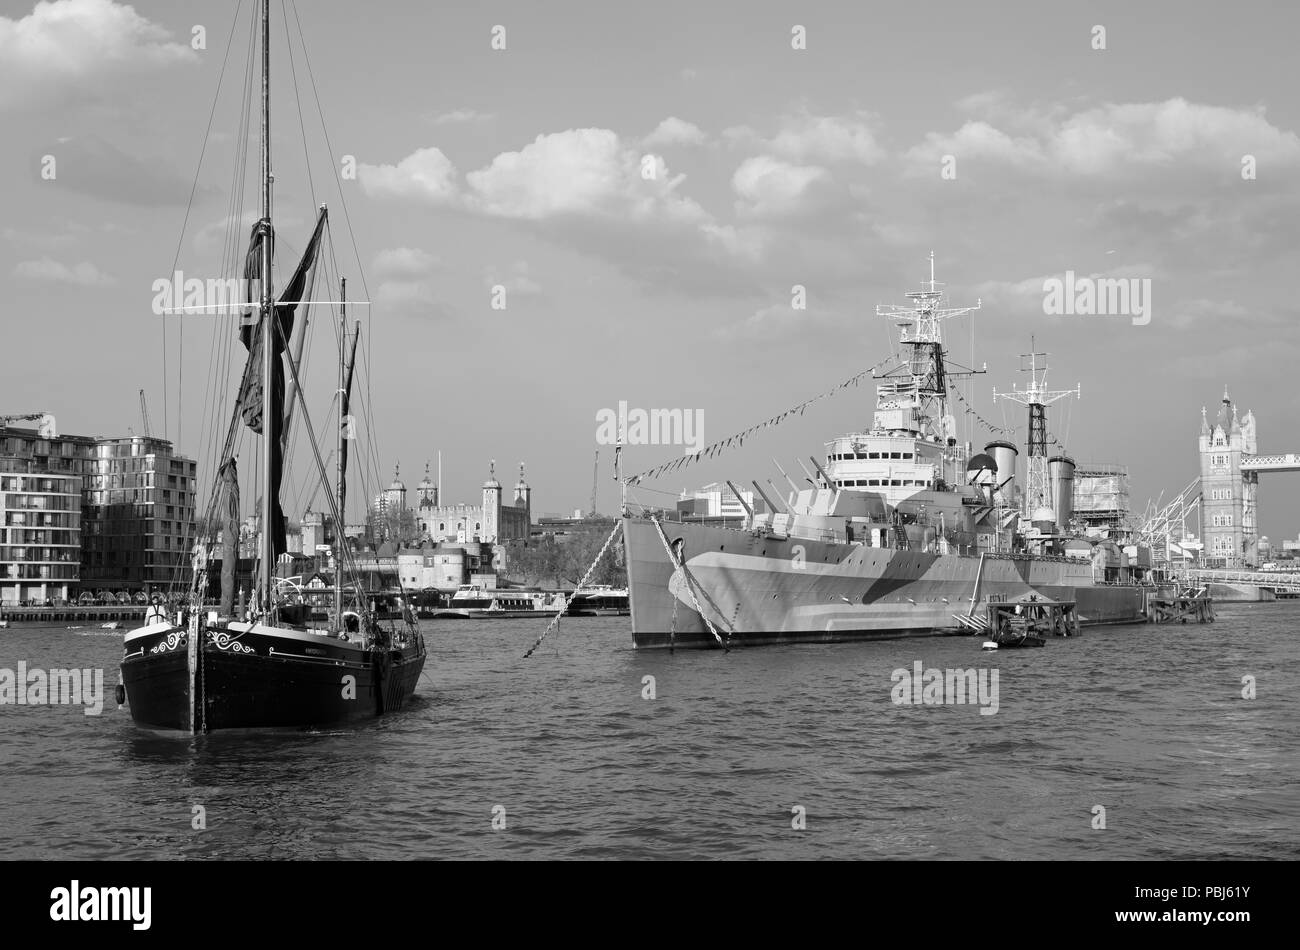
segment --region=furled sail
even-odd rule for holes
[[[220,579],[220,611],[222,616],[233,616],[235,596],[236,572],[239,554],[239,512],[240,504],[238,478],[235,458],[229,458],[221,467],[218,473],[219,491],[224,492],[225,506],[221,513],[222,551],[222,563]]]
[[[270,452],[271,484],[265,487],[271,498],[271,524],[268,528],[275,557],[286,551],[285,522],[280,499],[284,449],[282,434],[285,417],[285,344],[292,336],[296,309],[319,250],[327,214],[323,207],[319,213],[314,231],[301,260],[281,295],[275,308],[276,329],[273,338],[272,380],[270,398],[270,432],[263,417],[262,364],[263,321],[246,322],[240,329],[240,337],[249,353],[239,396],[241,414],[244,422],[254,431],[264,436],[266,450]],[[268,219],[261,219],[254,225],[245,264],[244,275],[247,288],[261,287],[263,242],[269,240],[274,250],[274,234]]]
[[[351,427],[350,398],[355,364],[356,348],[360,330],[360,323],[357,323],[356,331],[353,335],[346,371],[344,386],[341,393],[340,424],[344,429],[340,452],[340,471],[345,474],[347,470],[348,449],[352,434]],[[346,480],[340,484],[338,504],[340,517],[345,510],[345,492]],[[343,537],[341,526],[336,526],[341,544]]]

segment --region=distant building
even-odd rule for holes
[[[756,497],[754,492],[742,489],[738,496],[724,483],[711,483],[691,492],[683,491],[677,505],[677,512],[683,517],[691,517],[715,519],[743,519],[747,516],[745,506],[757,513],[765,513],[768,509],[761,497]]]
[[[306,556],[329,552],[334,544],[336,537],[335,523],[332,515],[307,509],[301,519],[302,554]]]
[[[521,462],[519,480],[515,486],[513,504],[505,504],[502,485],[495,479],[495,462],[491,461],[489,478],[482,487],[482,502],[480,506],[439,504],[439,489],[426,479],[422,483],[416,511],[417,522],[421,537],[437,543],[445,542],[466,543],[479,542],[493,544],[528,538],[531,532],[531,489],[524,480],[524,467]]]
[[[390,514],[397,514],[406,510],[406,495],[407,491],[400,479],[400,464],[395,467],[395,477],[389,487],[376,496],[371,507],[376,512]]]
[[[169,440],[151,437],[107,438],[70,435],[0,425],[0,458],[29,462],[34,471],[77,476],[80,481],[80,589],[139,590],[188,585],[191,574],[190,552],[195,540],[196,462],[175,453]]]
[[[80,532],[81,476],[37,470],[30,462],[12,458],[0,458],[0,603],[14,604],[26,601],[68,600],[79,579],[81,552]]]
[[[420,591],[436,590],[443,593],[453,592],[476,576],[493,572],[494,552],[490,545],[472,544],[440,544],[434,547],[409,548],[398,552],[397,558],[400,581],[404,589]]]

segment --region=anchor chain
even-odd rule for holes
[[[687,590],[698,613],[705,623],[712,636],[724,650],[729,650],[729,639],[734,630],[728,630],[728,638],[724,639],[718,632],[696,596],[695,587],[700,585],[700,591],[725,623],[722,613],[703,588],[692,576],[683,559],[679,558],[670,545],[664,531],[657,518],[651,514],[650,519],[655,526],[672,563],[681,570],[686,582]]]
[[[616,536],[618,535],[622,528],[622,524],[619,520],[574,590],[574,594],[582,590],[585,586]],[[561,618],[567,609],[567,603],[556,615],[547,627],[525,654],[523,658],[529,658],[541,644],[546,637],[558,626]]]

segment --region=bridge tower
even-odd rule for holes
[[[1210,568],[1243,569],[1255,567],[1258,561],[1258,532],[1257,513],[1258,471],[1242,469],[1243,456],[1254,456],[1257,450],[1256,422],[1252,412],[1248,411],[1240,419],[1226,388],[1216,419],[1210,421],[1207,409],[1203,407],[1199,446],[1201,466],[1201,528],[1204,551],[1205,566]]]

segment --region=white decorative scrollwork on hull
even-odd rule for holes
[[[254,649],[239,642],[230,633],[223,631],[208,631],[213,643],[218,649],[235,653],[254,654]]]
[[[171,651],[176,649],[187,641],[187,634],[180,631],[173,631],[168,633],[165,639],[158,642],[149,652],[152,654],[157,654]]]

